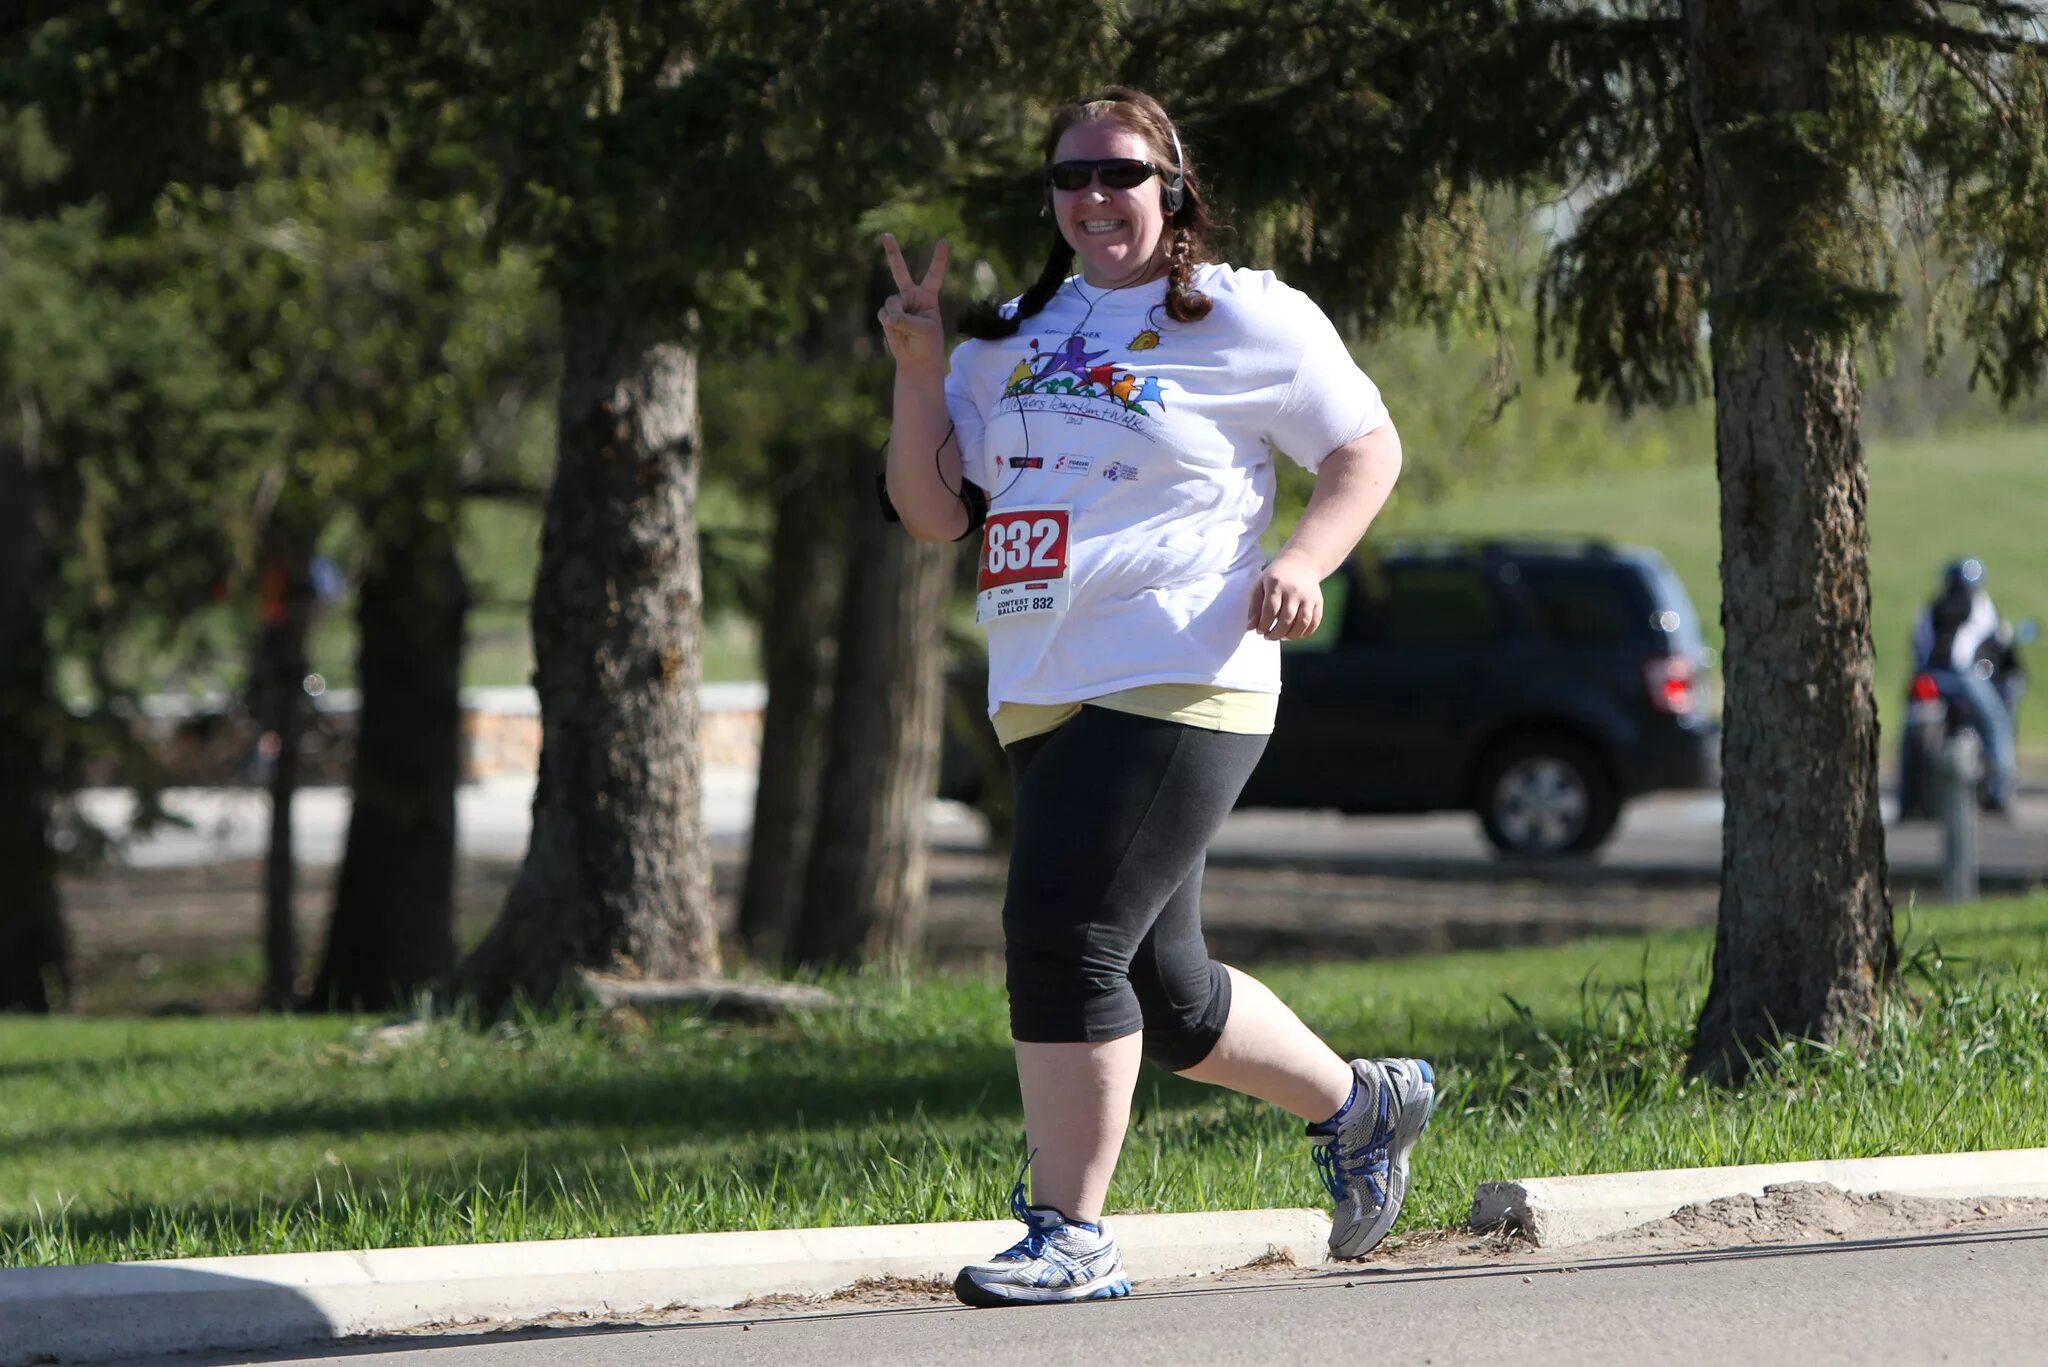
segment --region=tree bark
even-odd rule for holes
[[[793,965],[856,964],[864,961],[905,962],[921,946],[930,880],[924,809],[935,791],[942,720],[943,621],[953,547],[919,543],[878,516],[872,464],[852,458],[845,463],[848,518],[846,566],[825,770],[799,921],[786,957]]]
[[[57,707],[50,694],[50,650],[47,632],[52,544],[45,502],[27,452],[17,443],[0,439],[0,869],[7,871],[0,892],[0,1010],[48,1013],[69,996],[68,948],[56,880],[57,864],[49,830],[51,728]]]
[[[1827,113],[1827,39],[1813,0],[1695,0],[1687,6],[1692,115],[1703,159],[1710,297],[1730,306],[1714,310],[1713,356],[1721,520],[1726,679],[1722,888],[1711,983],[1690,1059],[1691,1070],[1736,1079],[1778,1038],[1852,1039],[1872,1013],[1896,965],[1877,783],[1878,742],[1869,618],[1867,471],[1858,428],[1859,398],[1851,343],[1773,322],[1755,287],[1760,271],[1782,270],[1784,203],[1783,164],[1763,165],[1730,130]]]
[[[831,455],[784,449],[774,452],[782,473],[774,492],[775,525],[771,553],[769,597],[762,628],[762,655],[767,688],[749,858],[738,910],[737,932],[748,953],[760,962],[781,958],[797,918],[814,824],[829,699],[826,687],[832,662],[838,576],[819,570],[835,563],[831,553],[838,545],[839,480],[824,476]]]
[[[532,834],[524,864],[492,929],[458,970],[453,986],[491,1015],[516,998],[547,1001],[574,968],[665,979],[708,975],[719,971],[708,852],[700,805],[701,580],[695,526],[700,450],[696,357],[686,345],[655,340],[622,309],[572,294],[563,301],[564,361],[556,471],[548,498],[532,620],[543,734]]]
[[[390,528],[375,548],[358,596],[360,706],[351,777],[351,815],[326,946],[310,1001],[317,1009],[388,1010],[444,979],[454,966],[453,897],[460,748],[460,679],[468,596],[451,521],[416,519],[389,507],[370,510],[365,520],[372,528]],[[423,488],[401,494],[411,508],[427,501]]]

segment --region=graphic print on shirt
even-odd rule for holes
[[[1137,464],[1070,450],[1058,451],[1051,458],[1029,451],[1030,414],[1079,426],[1084,418],[1111,422],[1156,444],[1154,425],[1167,406],[1163,385],[1156,376],[1138,374],[1111,360],[1109,345],[1091,345],[1091,334],[1076,331],[1051,350],[1036,336],[1027,340],[1028,354],[1009,372],[1002,395],[1022,423],[1026,450],[1000,458],[1011,475],[991,503],[1001,504],[1024,470],[1074,477],[1097,471],[1109,482],[1127,483],[1141,478]],[[1067,612],[1069,601],[1067,562],[1072,510],[1066,505],[991,508],[983,527],[983,562],[978,583],[976,619],[981,624]],[[1125,349],[1150,350],[1160,345],[1156,330],[1139,331]]]
[[[1038,338],[1029,339],[1029,354],[1018,361],[1007,377],[1001,397],[1014,403],[1018,412],[1050,412],[1111,422],[1154,441],[1147,419],[1157,419],[1166,409],[1166,393],[1158,377],[1140,374],[1115,361],[1104,361],[1111,348],[1091,349],[1087,337],[1077,334],[1068,336],[1056,349],[1045,349]],[[1131,351],[1153,350],[1161,344],[1158,332],[1146,328],[1130,340],[1124,349]]]
[[[1078,277],[1007,338],[967,338],[956,347],[946,383],[948,416],[958,424],[965,467],[981,477],[991,515],[1012,515],[1000,537],[982,536],[980,566],[995,590],[1015,574],[1014,593],[996,595],[988,626],[989,702],[1062,704],[1165,681],[1272,694],[1280,685],[1280,645],[1246,629],[1244,606],[1267,561],[1261,542],[1273,516],[1278,452],[1313,470],[1319,457],[1387,421],[1385,404],[1333,325],[1311,300],[1264,273],[1211,264],[1198,267],[1192,285],[1214,303],[1199,325],[1179,325],[1164,312],[1170,281],[1121,292],[1092,289]],[[1058,536],[1039,524],[1060,507],[1068,509],[1067,556],[1060,562]],[[1068,594],[1064,613],[1053,585],[1063,579]]]

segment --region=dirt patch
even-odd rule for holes
[[[704,1313],[709,1318],[748,1318],[778,1314],[797,1313],[818,1308],[823,1303],[824,1297],[795,1293],[772,1293],[743,1300],[726,1310],[712,1310]]]
[[[1887,1193],[1850,1193],[1825,1183],[1797,1182],[1767,1187],[1761,1196],[1739,1195],[1688,1206],[1670,1216],[1569,1251],[1579,1256],[1668,1252],[1740,1246],[1881,1239],[1951,1233],[1999,1225],[2048,1224],[2048,1200],[2000,1198],[1938,1199]]]
[[[825,1298],[828,1303],[856,1303],[868,1306],[922,1304],[953,1300],[952,1282],[942,1277],[918,1278],[885,1276],[863,1278]]]

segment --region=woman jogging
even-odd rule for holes
[[[1037,282],[1009,305],[970,310],[948,367],[938,307],[948,248],[940,241],[922,280],[914,279],[892,237],[883,242],[899,291],[879,312],[896,369],[886,493],[908,531],[924,540],[980,539],[977,617],[988,631],[990,710],[1016,785],[1014,842],[1003,916],[1011,1023],[1027,1134],[1030,1200],[1020,1179],[1011,1201],[1028,1234],[1008,1251],[959,1272],[955,1292],[970,1305],[1059,1302],[1126,1295],[1130,1287],[1103,1212],[1141,1060],[1270,1101],[1307,1121],[1316,1164],[1337,1205],[1329,1242],[1334,1257],[1361,1257],[1389,1232],[1406,1193],[1409,1154],[1433,1106],[1434,1075],[1420,1059],[1343,1060],[1256,979],[1208,958],[1197,907],[1206,850],[1263,750],[1278,706],[1279,642],[1312,634],[1323,616],[1320,582],[1343,563],[1385,501],[1400,467],[1400,443],[1378,393],[1315,304],[1266,273],[1200,263],[1208,212],[1173,125],[1151,96],[1114,86],[1057,112],[1046,135],[1046,212],[1055,225],[1053,252]],[[1271,516],[1276,448],[1316,474],[1315,490],[1290,540],[1268,564],[1259,543]]]

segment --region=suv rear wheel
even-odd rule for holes
[[[1488,840],[1502,855],[1538,859],[1592,853],[1611,835],[1620,813],[1619,793],[1608,768],[1588,745],[1563,735],[1519,736],[1498,746],[1481,766],[1476,787],[1478,814]]]

